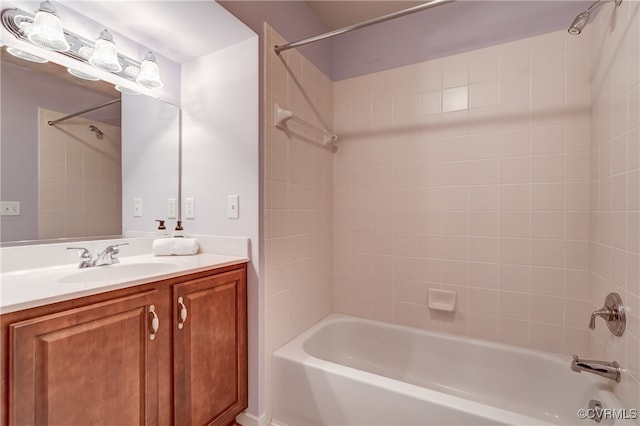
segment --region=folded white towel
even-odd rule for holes
[[[191,255],[196,254],[199,250],[198,240],[194,238],[161,238],[153,241],[152,248],[153,253],[157,256],[180,255]]]

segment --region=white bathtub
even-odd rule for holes
[[[590,399],[599,400],[606,409],[617,409],[623,407],[612,392],[615,382],[587,373],[577,373],[570,370],[570,357],[557,355],[500,344],[334,314],[314,326],[274,353],[272,360],[272,401],[274,425],[500,425],[578,424],[597,425],[592,419],[578,419],[578,409],[587,409]],[[603,419],[600,425],[636,424],[631,421]]]

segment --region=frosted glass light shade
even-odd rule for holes
[[[130,94],[131,95],[139,95],[140,93],[131,89],[124,87],[125,86],[116,85],[115,88],[118,91],[122,93]]]
[[[65,38],[62,24],[56,13],[55,8],[47,1],[40,3],[40,8],[37,12],[32,26],[27,36],[30,41],[36,45],[48,49],[58,51],[67,51],[70,47]]]
[[[13,47],[6,47],[6,51],[12,55],[21,59],[33,62],[40,63],[46,63],[49,61],[46,59],[38,56]]]
[[[155,57],[151,51],[146,53],[144,58],[141,64],[139,73],[136,82],[146,87],[153,88],[158,88],[164,86],[160,79],[159,68],[156,61]]]
[[[117,51],[112,35],[105,29],[100,34],[100,36],[96,39],[93,52],[88,61],[93,66],[100,69],[113,72],[118,72],[122,70],[122,68],[119,62]]]
[[[97,77],[72,68],[68,68],[67,71],[70,74],[78,78],[90,81],[99,81],[99,78]]]

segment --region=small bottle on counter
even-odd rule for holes
[[[159,223],[158,224],[156,235],[161,236],[166,236],[167,234],[165,223],[165,220],[154,220]]]
[[[173,233],[173,237],[184,237],[184,234],[181,220],[178,220],[174,231]]]

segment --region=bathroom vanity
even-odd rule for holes
[[[93,293],[82,297],[62,296],[63,300],[4,313],[0,316],[2,339],[0,354],[2,369],[2,425],[204,425],[233,425],[236,416],[247,406],[247,332],[246,299],[247,258],[202,253],[185,259],[176,259],[177,268],[147,277],[123,278],[130,271],[137,271],[142,263],[163,272],[161,265],[170,264],[174,259],[153,263],[158,258],[141,256],[123,260],[121,264],[84,270],[49,268],[49,274],[41,274],[42,284],[76,286],[78,291]],[[12,273],[3,274],[3,295],[12,292]],[[103,285],[87,290],[96,282],[89,284],[80,282],[83,276],[103,281]],[[104,270],[115,278],[100,277]]]

